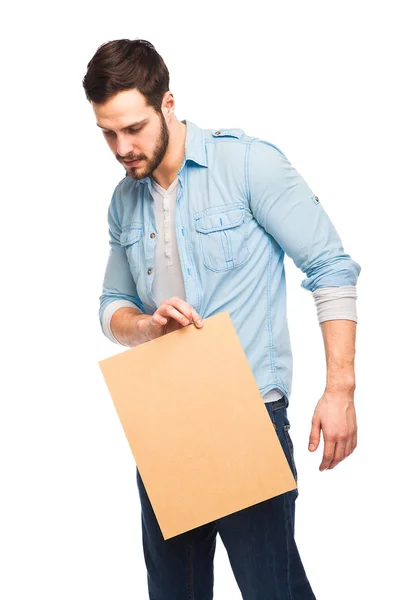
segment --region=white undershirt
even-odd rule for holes
[[[177,192],[178,179],[177,177],[167,190],[163,188],[151,177],[152,187],[152,195],[154,203],[154,210],[156,223],[157,235],[155,251],[155,262],[153,284],[152,290],[157,306],[159,306],[163,300],[176,296],[186,301],[186,296],[175,232],[175,211]]]
[[[151,177],[157,235],[155,253],[153,286],[152,291],[158,307],[163,300],[176,296],[186,300],[185,290],[178,250],[175,229],[175,210],[178,187],[178,177],[166,190]],[[315,290],[313,294],[317,310],[318,319],[320,323],[324,320],[346,318],[357,322],[356,307],[356,286],[344,286],[342,287],[329,287]],[[128,301],[122,300],[109,303],[104,311],[102,323],[105,335],[113,342],[120,343],[112,333],[110,325],[111,317],[118,308],[134,305]],[[264,396],[264,402],[270,402],[280,399],[283,393],[275,387]]]

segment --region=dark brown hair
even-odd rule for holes
[[[86,96],[88,100],[101,105],[118,92],[135,88],[146,98],[147,104],[160,113],[163,96],[169,89],[169,72],[162,58],[151,43],[145,40],[138,39],[132,40],[124,39],[106,42],[99,47],[87,66],[87,72],[82,81]]]

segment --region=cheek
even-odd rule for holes
[[[147,156],[152,156],[156,148],[156,135],[148,132],[145,136],[137,140],[137,144],[141,152]]]

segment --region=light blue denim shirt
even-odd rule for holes
[[[284,258],[285,252],[307,276],[300,285],[311,292],[319,288],[356,285],[361,268],[344,250],[339,236],[318,198],[279,148],[272,143],[246,135],[242,129],[202,129],[186,119],[185,156],[178,174],[178,191],[175,216],[175,229],[187,300],[204,319],[223,311],[229,312],[262,396],[276,387],[290,399],[292,380],[292,354],[287,321]],[[110,253],[105,273],[99,311],[100,324],[105,309],[111,302],[126,300],[147,314],[153,314],[157,307],[152,291],[156,242],[157,232],[149,177],[136,181],[126,175],[115,188],[108,211]]]

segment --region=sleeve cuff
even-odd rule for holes
[[[135,304],[129,301],[125,300],[116,300],[109,303],[106,307],[103,314],[102,321],[102,328],[105,335],[109,340],[117,344],[129,347],[128,345],[122,343],[113,335],[110,324],[112,316],[119,308],[126,307],[131,307],[136,309],[142,312],[140,308]]]
[[[329,320],[343,319],[358,322],[356,306],[357,294],[356,286],[339,286],[335,287],[318,288],[312,292],[317,310],[317,316],[319,323]]]

